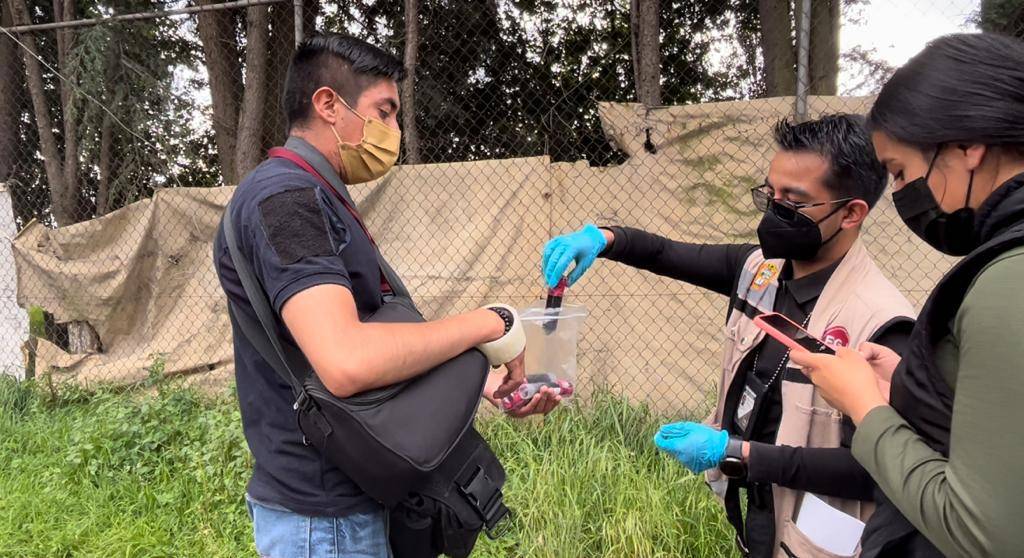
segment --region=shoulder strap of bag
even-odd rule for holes
[[[269,157],[286,159],[319,180],[326,190],[334,195],[356,221],[369,239],[376,255],[382,278],[381,285],[382,293],[388,293],[411,301],[411,297],[407,289],[397,274],[385,260],[372,236],[355,207],[354,202],[345,190],[336,188],[319,172],[296,152],[284,147],[274,147],[268,151]]]
[[[247,260],[242,255],[231,217],[231,204],[229,203],[222,218],[222,224],[231,259],[251,305],[257,316],[258,324],[247,315],[238,311],[229,300],[229,314],[233,324],[238,326],[264,359],[270,364],[284,381],[289,384],[297,399],[303,392],[301,381],[289,363],[289,358],[276,333],[277,322],[267,297]],[[297,362],[293,355],[291,362]]]
[[[724,504],[726,515],[726,519],[733,528],[735,533],[734,541],[741,555],[745,557],[749,555],[749,550],[746,537],[743,513],[740,501],[739,483],[735,480],[730,478],[728,481],[726,493],[724,497]]]

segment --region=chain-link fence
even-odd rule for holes
[[[418,0],[341,2],[252,0],[221,4],[147,0],[3,0],[0,46],[0,200],[0,223],[15,242],[0,249],[0,295],[4,364],[10,372],[88,383],[144,381],[158,375],[182,375],[201,385],[222,386],[231,379],[231,345],[224,301],[210,262],[212,234],[230,190],[217,186],[235,184],[286,136],[278,101],[297,33],[341,30],[403,56],[410,77],[402,85],[403,165],[378,182],[354,187],[370,228],[429,316],[465,310],[496,299],[522,307],[541,298],[540,255],[544,240],[588,222],[629,225],[681,240],[712,243],[752,241],[759,216],[750,205],[748,190],[763,181],[773,150],[769,128],[781,118],[807,118],[830,112],[864,112],[894,65],[943,32],[981,29],[1024,35],[1024,3],[1019,0],[892,2],[861,0],[640,0],[543,2]],[[701,412],[714,390],[726,301],[722,296],[610,262],[601,262],[566,296],[591,310],[579,352],[584,383],[603,384],[672,412]],[[909,236],[884,198],[865,229],[867,245],[885,271],[917,305],[949,263]]]

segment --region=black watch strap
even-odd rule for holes
[[[733,478],[740,478],[746,476],[746,465],[743,461],[742,454],[743,440],[735,436],[730,436],[727,443],[725,454],[718,467],[721,472],[728,477]]]
[[[742,462],[742,448],[743,440],[736,436],[730,436],[726,447],[725,456],[741,460]]]
[[[508,309],[497,306],[490,306],[488,309],[498,314],[503,320],[505,327],[503,335],[509,334],[514,324],[514,316]]]

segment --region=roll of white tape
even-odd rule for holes
[[[499,339],[476,346],[488,359],[492,366],[499,366],[513,360],[525,349],[526,337],[521,321],[515,309],[505,304],[488,304],[485,308],[498,307],[508,310],[513,315],[513,323],[511,329]]]

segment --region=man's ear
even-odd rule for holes
[[[865,201],[858,199],[854,199],[846,204],[843,210],[843,220],[841,226],[843,228],[850,228],[858,226],[864,222],[870,210],[869,206]]]
[[[987,146],[983,144],[972,144],[968,145],[959,145],[958,148],[962,153],[964,157],[964,163],[967,170],[972,171],[976,170],[981,164],[987,152]]]
[[[311,99],[312,103],[313,112],[316,117],[330,125],[336,124],[341,117],[339,111],[337,95],[328,87],[321,87],[314,92]]]

